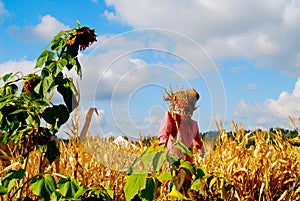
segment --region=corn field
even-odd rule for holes
[[[232,125],[232,134],[228,135],[226,130],[220,125],[218,125],[220,134],[215,141],[204,138],[205,148],[205,155],[203,159],[199,154],[195,154],[195,162],[197,167],[203,168],[208,172],[220,178],[224,178],[224,182],[234,187],[233,195],[230,200],[300,200],[300,171],[299,167],[300,155],[300,147],[292,145],[289,140],[285,139],[280,131],[273,133],[269,131],[252,131],[245,133],[243,126],[238,127],[234,122]],[[114,200],[125,200],[124,192],[125,178],[128,169],[136,156],[142,153],[148,146],[142,143],[143,140],[141,136],[140,142],[135,143],[135,148],[129,148],[115,145],[111,140],[87,135],[84,143],[78,138],[79,132],[78,130],[79,118],[74,116],[67,132],[70,138],[67,141],[59,140],[60,158],[52,164],[48,164],[42,160],[37,161],[41,153],[37,151],[31,153],[28,164],[29,173],[25,176],[29,178],[38,173],[33,171],[31,173],[29,169],[36,170],[37,163],[42,164],[43,172],[54,172],[57,177],[69,176],[73,177],[86,187],[95,186],[102,188],[111,188],[114,192]],[[20,166],[19,162],[21,157],[11,144],[1,146],[0,175],[2,178],[4,173],[11,169],[18,169]],[[198,192],[191,196],[194,200],[206,200],[205,197],[209,190],[207,184],[203,182],[203,188],[201,191],[201,199]],[[167,192],[167,183],[163,183],[157,193],[157,200],[166,200],[164,196]],[[153,144],[157,143],[157,139],[154,137],[151,142]],[[8,200],[8,197],[3,196],[0,200]],[[23,194],[28,195],[25,188]]]

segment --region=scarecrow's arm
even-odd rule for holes
[[[160,144],[166,144],[168,140],[170,135],[171,135],[173,125],[172,124],[172,118],[169,112],[166,112],[164,119],[162,120],[158,135],[159,143]]]

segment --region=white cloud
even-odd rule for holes
[[[225,3],[219,0],[207,1],[207,0],[183,2],[181,1],[167,0],[162,2],[158,0],[154,0],[150,2],[146,0],[142,0],[138,2],[115,0],[106,1],[107,5],[115,7],[116,15],[126,23],[134,27],[158,27],[167,28],[187,34],[195,38],[194,36],[204,37],[230,34],[234,32],[238,32],[242,33],[252,28],[262,26],[262,23],[268,23],[281,17],[277,14],[285,7],[285,1],[278,1],[275,3],[272,1],[262,3],[259,1],[244,2],[242,3],[237,0],[230,0]],[[253,11],[255,11],[255,15],[253,15]]]
[[[120,50],[116,49],[109,52],[98,55],[85,55],[81,60],[85,60],[82,64],[83,74],[83,78],[80,82],[82,97],[88,101],[93,101],[96,99],[110,99],[114,94],[116,99],[126,96],[129,92],[133,90],[137,87],[148,81],[152,78],[155,72],[151,72],[151,69],[141,67],[132,62],[135,61],[143,62],[142,60],[134,58],[130,55],[117,59],[114,63],[110,63],[116,58],[119,53],[121,54]]]
[[[114,91],[114,95],[118,94],[125,95],[131,92],[136,88],[155,80],[156,84],[164,83],[167,87],[174,82],[179,80],[186,83],[192,78],[203,79],[209,83],[209,79],[205,73],[202,74],[203,70],[210,70],[216,74],[211,81],[213,85],[218,86],[218,73],[216,67],[204,50],[195,43],[187,38],[174,32],[169,32],[164,30],[148,29],[140,29],[114,36],[98,36],[98,42],[89,55],[83,55],[80,59],[83,69],[83,79],[81,83],[85,91],[83,97],[104,98],[109,99]],[[181,83],[175,82],[175,85],[181,85]]]
[[[21,38],[19,37],[24,37],[20,39],[27,41],[32,42],[41,41],[43,40],[48,41],[50,40],[57,34],[62,30],[68,30],[69,26],[65,25],[58,20],[54,17],[50,15],[46,15],[41,17],[41,22],[35,26],[31,27],[24,27],[12,26],[8,28],[8,32],[14,37],[19,39]]]
[[[47,40],[51,39],[58,33],[62,30],[66,30],[70,28],[59,21],[55,18],[50,15],[46,15],[41,18],[41,22],[37,25],[34,27],[28,28],[28,30],[30,33],[31,31],[33,35],[43,40]]]
[[[94,91],[96,99],[110,98],[111,96],[115,100],[126,97],[131,93],[137,88],[147,83],[156,77],[158,72],[148,67],[150,66],[144,65],[140,66],[133,63],[132,64],[132,60],[138,60],[138,59],[132,59],[130,56],[125,56],[112,65],[107,67],[106,69],[102,68],[93,68],[98,70],[97,72],[95,79],[97,89]],[[86,78],[90,80],[91,75],[85,74]],[[98,62],[96,66],[100,66],[104,62]],[[140,60],[139,62],[144,62],[139,59]],[[93,67],[90,64],[89,67]],[[89,82],[85,84],[91,84]]]
[[[293,3],[288,4],[285,8],[283,12],[283,19],[286,24],[286,26],[292,26],[290,27],[297,26],[300,18],[300,8],[295,5],[296,3],[294,0]]]
[[[293,116],[297,118],[300,117],[300,104],[299,106],[300,98],[300,79],[299,77],[295,84],[293,91],[291,92],[284,91],[280,93],[277,99],[267,99],[263,102],[259,104],[253,105],[248,104],[245,100],[241,100],[238,104],[236,109],[234,113],[235,116],[244,120],[251,126],[263,126],[261,127],[279,126],[288,127],[287,121],[289,116]],[[273,124],[278,123],[278,126]]]
[[[13,73],[19,71],[23,73],[24,75],[34,71],[35,61],[31,61],[24,59],[23,59],[19,61],[11,60],[7,61],[1,64],[0,65],[0,75],[2,75],[13,72]]]
[[[299,47],[300,41],[299,37],[300,31],[298,24],[300,20],[300,2],[280,0],[275,2],[271,0],[262,2],[258,0],[243,2],[236,0],[230,0],[225,3],[220,0],[196,0],[187,2],[170,0],[161,1],[157,0],[150,1],[144,0],[136,1],[106,0],[107,5],[115,8],[115,13],[105,12],[108,19],[121,21],[135,28],[154,27],[164,28],[185,34],[196,41],[204,47],[214,59],[220,60],[230,58],[239,58],[243,57],[250,60],[255,60],[258,67],[271,67],[280,69],[283,72],[295,76],[300,76],[298,55],[300,54]]]
[[[136,103],[143,103],[143,110],[147,110],[144,104],[145,100],[153,98],[156,102],[152,104],[152,102],[148,103],[149,108],[155,104],[164,104],[161,95],[164,87],[169,88],[170,84],[175,87],[184,87],[189,85],[189,78],[195,78],[203,80],[210,90],[208,96],[214,96],[215,91],[220,95],[223,91],[218,88],[218,75],[212,74],[209,75],[201,74],[203,70],[212,69],[216,70],[209,58],[203,50],[198,47],[197,52],[193,52],[193,45],[197,46],[196,44],[184,37],[172,32],[165,32],[162,30],[139,30],[115,36],[111,35],[102,35],[97,38],[98,42],[86,51],[79,54],[79,59],[82,66],[83,74],[82,80],[79,80],[80,87],[81,107],[93,107],[96,101],[103,101],[98,105],[105,109],[105,117],[108,117],[106,123],[106,118],[102,121],[98,120],[99,133],[106,133],[109,125],[114,128],[110,129],[115,133],[121,132],[132,135],[137,135],[140,130],[153,134],[157,131],[160,117],[153,113],[148,117],[144,114],[138,114],[139,122],[133,122],[129,113],[128,104],[132,94],[146,86],[152,86],[156,87],[156,93],[151,91],[150,97],[141,96],[142,100]],[[142,130],[145,124],[151,124],[149,129]],[[110,113],[110,108],[117,115],[113,118]],[[136,117],[136,111],[133,111],[132,116]],[[221,98],[216,98],[210,97],[211,99],[222,100]],[[121,108],[126,111],[121,113]],[[136,106],[135,110],[137,110],[140,106]],[[212,100],[212,104],[217,104]],[[107,105],[102,105],[104,101]],[[34,65],[33,61],[31,71]],[[142,123],[140,125],[133,123]],[[59,98],[54,97],[55,100]],[[120,129],[116,128],[118,125]]]
[[[153,114],[148,116],[143,113],[149,109],[155,104],[164,104],[161,97],[164,87],[169,88],[170,84],[175,87],[189,85],[189,78],[195,78],[204,79],[206,75],[201,76],[202,69],[210,69],[212,65],[210,59],[200,47],[196,52],[192,52],[192,42],[184,43],[185,38],[170,32],[165,33],[161,30],[155,30],[139,30],[115,36],[99,36],[97,44],[92,47],[90,54],[80,56],[83,72],[83,78],[80,82],[81,95],[82,101],[89,105],[97,104],[106,108],[106,113],[109,117],[108,122],[113,126],[117,126],[118,130],[129,135],[137,135],[139,131],[152,134],[156,132],[161,118],[159,115]],[[214,88],[209,95],[214,95],[214,91],[221,95],[220,90],[215,90],[218,85],[217,76],[211,76],[212,80],[207,80],[207,85],[212,84]],[[147,92],[143,93],[146,87],[157,87]],[[137,91],[141,92],[140,96],[134,95]],[[132,101],[138,105],[131,105]],[[173,38],[180,39],[174,42]],[[153,102],[144,103],[153,99]],[[187,50],[183,47],[186,43]],[[112,130],[117,133],[117,128]]]
[[[103,14],[108,20],[112,20],[116,19],[116,17],[114,13],[112,12],[107,11],[109,10],[105,10]]]

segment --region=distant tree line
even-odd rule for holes
[[[283,138],[286,139],[294,138],[298,135],[298,131],[294,129],[295,130],[288,130],[290,129],[272,127],[267,131],[276,134],[282,134]],[[155,135],[142,136],[141,139],[134,139],[136,138],[129,139],[128,136],[124,135],[125,136],[121,136],[126,140],[132,142],[136,142],[140,140],[141,140],[144,145],[150,145],[152,141],[157,140],[157,136]],[[219,136],[220,132],[218,131],[208,131],[206,132],[201,132],[200,134],[204,140],[205,139],[206,139],[215,141],[218,136]],[[250,132],[254,134],[258,131],[259,132],[264,131],[260,129],[256,129],[258,130],[244,130],[245,135],[246,134],[250,133]],[[228,138],[233,136],[236,135],[236,132],[231,131],[227,131]],[[112,142],[115,138],[114,136],[110,136],[108,139]]]

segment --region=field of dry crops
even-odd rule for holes
[[[225,130],[221,129],[220,139],[216,144],[215,149],[209,152],[205,157],[204,163],[199,162],[198,165],[204,167],[215,175],[225,177],[229,183],[233,184],[235,188],[235,200],[295,200],[300,199],[300,171],[299,167],[300,155],[300,148],[296,146],[292,146],[287,140],[283,140],[283,137],[279,130],[276,134],[268,131],[255,131],[245,134],[243,127],[239,129],[234,125],[235,134],[230,138],[225,135]]]
[[[222,127],[219,128],[220,135],[215,143],[205,138],[205,146],[206,150],[205,157],[195,156],[195,162],[197,167],[205,168],[207,172],[211,173],[216,176],[225,178],[226,183],[233,185],[235,190],[233,200],[295,200],[300,199],[300,172],[299,168],[300,154],[300,148],[296,146],[292,146],[282,135],[279,131],[275,133],[268,131],[255,131],[244,133],[243,127],[238,128],[237,125],[233,124],[233,131],[230,137]],[[136,143],[136,148],[129,148],[117,146],[110,140],[97,137],[87,137],[84,143],[76,139],[78,132],[77,127],[72,126],[69,132],[70,138],[68,142],[60,141],[60,150],[61,154],[60,159],[51,165],[45,163],[43,167],[45,172],[55,172],[58,176],[62,175],[74,177],[86,187],[93,186],[109,187],[114,190],[114,194],[115,200],[125,200],[123,189],[126,181],[125,180],[127,169],[131,164],[135,157],[146,149],[146,145],[140,143]],[[20,157],[12,147],[2,147],[2,151],[0,165],[0,172],[1,176],[10,169],[16,169],[22,165],[18,163]],[[43,163],[43,161],[36,161],[40,153],[36,151],[32,153],[28,165],[28,169],[36,170],[37,163]],[[167,188],[165,182],[157,192],[158,200],[163,200]],[[28,179],[38,172],[29,171]],[[201,194],[206,195],[205,188]],[[157,143],[154,138],[151,143]],[[26,190],[22,193],[27,194]]]

